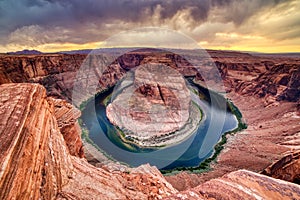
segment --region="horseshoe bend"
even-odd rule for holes
[[[119,87],[113,92],[118,93],[107,107],[106,111],[108,119],[115,125],[124,130],[124,139],[128,138],[142,146],[164,146],[168,144],[176,143],[190,135],[201,119],[201,113],[191,102],[190,92],[182,75],[177,71],[167,66],[156,64],[148,65],[138,66],[136,70],[129,76],[122,80]],[[124,87],[123,82],[127,82]]]
[[[209,164],[209,170],[192,169],[188,172],[183,169],[175,174],[163,175],[157,168],[146,163],[137,167],[128,166],[117,161],[108,159],[91,142],[80,116],[84,111],[72,105],[72,94],[76,73],[88,55],[80,54],[0,55],[0,188],[0,199],[286,199],[299,199],[300,161],[299,144],[300,92],[300,64],[299,57],[288,57],[280,55],[254,55],[246,53],[222,51],[208,51],[224,83],[225,91],[213,91],[220,94],[227,92],[226,98],[230,99],[239,110],[249,128],[220,137],[226,141],[216,158]],[[165,136],[176,136],[176,132],[184,137],[171,140],[171,144],[182,141],[189,136],[180,132],[188,124],[194,124],[189,121],[192,117],[196,125],[204,120],[198,107],[193,105],[193,94],[205,99],[205,85],[202,77],[198,72],[197,67],[201,67],[211,83],[215,80],[210,64],[206,59],[198,60],[196,66],[191,66],[187,60],[171,52],[142,50],[130,52],[115,59],[102,74],[95,73],[88,79],[96,79],[98,87],[91,96],[80,99],[83,106],[92,95],[100,94],[114,86],[114,92],[108,93],[102,102],[92,102],[102,105],[104,110],[102,119],[110,121],[125,133],[124,138],[135,137],[135,142],[147,147],[156,145]],[[186,82],[186,78],[193,78],[194,83],[204,88],[203,93],[194,91]],[[81,85],[81,91],[87,90],[90,85]],[[92,65],[92,70],[97,72],[97,65]],[[108,126],[102,126],[109,131]],[[158,136],[156,141],[153,135]],[[159,145],[169,144],[164,142]]]

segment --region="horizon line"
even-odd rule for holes
[[[70,53],[76,51],[90,51],[102,49],[148,49],[146,48],[153,49],[167,49],[188,50],[199,50],[218,51],[237,52],[245,53],[262,54],[300,54],[300,50],[299,52],[270,52],[252,51],[242,50],[224,49],[220,49],[200,48],[180,48],[160,47],[145,47],[139,46],[141,47],[136,46],[138,47],[110,47],[90,48],[85,48],[79,49],[65,50],[49,52],[42,51],[32,48],[28,48],[17,51],[4,52],[0,52],[0,54],[11,54],[20,52],[25,51],[35,51],[39,52],[43,54],[51,54],[66,53]]]

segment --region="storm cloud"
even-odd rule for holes
[[[177,13],[186,10],[190,10],[190,17],[196,21],[202,21],[206,19],[211,8],[218,7],[224,10],[224,19],[230,22],[230,20],[241,23],[245,19],[266,6],[271,6],[283,2],[279,0],[255,0],[251,1],[243,0],[170,0],[116,0],[112,1],[106,0],[66,0],[62,1],[58,0],[1,0],[0,5],[1,17],[0,26],[6,28],[11,31],[14,29],[34,24],[41,25],[66,25],[76,23],[81,23],[96,20],[100,20],[104,23],[110,20],[117,20],[134,22],[146,20],[153,15],[156,9],[160,8],[160,19],[162,20],[173,17]]]
[[[120,31],[147,26],[162,26],[174,29],[181,29],[188,34],[201,26],[206,23],[221,23],[226,24],[230,23],[237,27],[241,26],[258,13],[269,10],[276,6],[293,1],[271,0],[254,0],[250,1],[246,0],[116,0],[112,1],[106,0],[66,0],[62,1],[58,0],[0,0],[0,45],[15,44],[31,46],[48,43],[59,42],[82,44],[84,43],[104,40],[111,35]],[[190,34],[198,40],[197,35]]]

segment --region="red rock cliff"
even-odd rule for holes
[[[49,199],[53,198],[82,199],[96,199],[100,197],[104,199],[132,199],[159,198],[177,192],[164,179],[157,169],[147,166],[136,169],[130,169],[130,174],[121,170],[112,171],[105,168],[96,168],[88,164],[85,160],[71,155],[82,156],[82,151],[79,135],[74,134],[77,126],[74,120],[78,114],[69,118],[70,110],[69,104],[64,101],[46,98],[46,91],[40,86],[32,84],[5,84],[0,86],[0,168],[0,199]],[[229,136],[225,151],[221,154],[213,171],[199,175],[194,174],[184,178],[174,179],[172,183],[179,188],[182,181],[188,182],[192,176],[197,180],[187,187],[192,187],[212,178],[219,177],[230,171],[245,168],[255,171],[260,171],[282,155],[285,150],[299,148],[299,115],[297,115],[294,101],[298,101],[298,112],[300,107],[299,92],[299,59],[272,58],[256,57],[250,55],[218,52],[210,52],[221,73],[227,91],[231,91],[230,96],[242,112],[248,123],[248,129],[233,136]],[[64,98],[70,101],[73,84],[73,79],[85,56],[75,55],[36,55],[32,56],[0,56],[0,84],[23,82],[40,83],[46,87],[48,95],[58,98]],[[157,57],[150,56],[137,56],[134,54],[120,60],[106,72],[100,80],[102,84],[112,84],[137,63],[146,63]],[[271,176],[297,182],[299,159],[297,153],[280,160],[266,171]],[[247,179],[254,173],[242,171],[243,173],[233,173],[230,177],[236,176],[236,182],[226,181],[214,181],[198,188],[197,193],[201,198],[220,197],[220,191],[207,190],[212,187],[221,188],[226,184],[235,185],[226,189],[235,191],[245,179],[237,179],[244,173]],[[183,72],[187,75],[195,75],[195,71],[181,58],[168,55],[161,55],[160,62],[175,67],[182,67]],[[269,184],[263,185],[260,180],[262,176],[257,175],[257,181],[243,186],[245,193],[247,187],[253,187],[262,192],[261,196],[268,198],[263,193],[269,193]],[[274,187],[299,194],[297,187],[280,181],[276,181]],[[174,65],[173,61],[177,61],[183,65]],[[130,59],[135,59],[132,66]],[[179,196],[172,196],[175,200]],[[282,103],[281,101],[292,101]]]
[[[99,199],[156,199],[161,198],[176,192],[176,191],[164,178],[156,168],[146,165],[133,169],[128,169],[128,172],[116,171],[112,173],[102,168],[96,168],[85,161],[87,160],[70,155],[67,146],[58,126],[59,121],[56,117],[59,113],[55,108],[52,100],[47,101],[46,95],[46,91],[42,86],[35,84],[4,84],[0,86],[0,110],[1,114],[0,131],[1,146],[0,147],[0,165],[1,169],[0,174],[0,199]]]

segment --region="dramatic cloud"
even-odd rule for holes
[[[201,44],[205,44],[209,48],[213,47],[220,48],[238,43],[240,39],[247,40],[260,40],[267,39],[264,41],[299,40],[299,18],[299,1],[295,0],[284,1],[278,0],[167,0],[116,0],[112,1],[106,0],[24,0],[0,0],[0,52],[22,48],[39,48],[46,51],[49,46],[55,50],[55,45],[76,48],[99,44],[106,39],[122,31],[148,26],[168,28],[182,32],[192,37]],[[235,39],[227,37],[231,34],[236,34]]]

